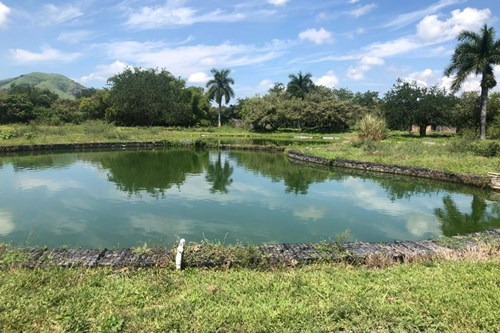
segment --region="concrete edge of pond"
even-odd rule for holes
[[[360,242],[336,243],[266,244],[251,246],[236,245],[228,246],[210,243],[187,243],[182,262],[183,268],[217,268],[242,267],[266,269],[280,267],[291,267],[322,262],[377,266],[381,263],[395,263],[414,262],[419,260],[444,259],[497,256],[500,252],[500,228],[461,236],[448,237],[436,240],[406,241],[371,243]],[[79,267],[90,268],[105,267],[118,269],[123,268],[135,268],[160,267],[175,270],[175,248],[134,249],[130,248],[120,249],[36,248],[20,248],[0,246],[0,268],[17,267],[32,269],[37,268],[62,267]]]
[[[500,189],[500,177],[493,176],[494,174],[487,176],[472,175],[458,174],[443,170],[437,170],[417,167],[396,165],[379,163],[340,159],[336,158],[332,159],[325,158],[290,150],[287,154],[290,159],[311,164],[322,165],[332,167],[337,167],[361,170],[366,171],[408,176],[431,179],[461,184],[499,191]]]

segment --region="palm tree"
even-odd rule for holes
[[[291,95],[301,99],[304,99],[308,92],[310,92],[314,86],[312,79],[312,75],[309,73],[303,74],[300,70],[298,74],[290,74],[289,77],[290,80],[287,86],[287,90]]]
[[[462,31],[458,36],[459,43],[456,48],[451,60],[451,64],[445,69],[445,76],[456,74],[451,87],[453,91],[458,91],[470,74],[481,75],[481,96],[480,103],[481,107],[480,124],[480,138],[485,140],[487,108],[488,91],[497,85],[494,74],[494,65],[500,64],[500,40],[495,40],[495,28],[484,25],[479,34],[472,31]]]
[[[211,71],[214,77],[207,82],[206,86],[208,89],[208,95],[210,100],[216,99],[215,100],[219,107],[218,110],[218,127],[222,126],[221,125],[222,99],[225,98],[225,104],[229,103],[230,99],[234,96],[234,92],[230,85],[234,85],[234,81],[230,76],[229,78],[230,70],[228,69],[224,69],[218,70],[214,68]]]

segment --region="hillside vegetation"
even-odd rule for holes
[[[40,89],[46,89],[56,94],[61,98],[66,99],[74,99],[77,94],[87,88],[82,85],[72,80],[61,74],[47,73],[35,72],[3,80],[0,80],[0,90],[7,90],[13,85],[28,85],[36,87]]]

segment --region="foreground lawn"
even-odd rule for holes
[[[288,132],[266,133],[257,133],[233,127],[189,129],[178,129],[159,127],[119,127],[97,121],[75,125],[68,124],[59,126],[35,125],[0,125],[0,145],[44,144],[67,143],[129,141],[155,141],[168,140],[174,142],[202,140],[208,140],[219,137],[227,140],[262,139],[280,141],[295,141],[289,148],[329,158],[338,158],[422,167],[449,171],[466,174],[485,175],[489,172],[500,172],[500,156],[484,157],[470,149],[470,142],[457,137],[439,136],[422,138],[409,135],[403,132],[391,132],[386,140],[369,144],[360,144],[356,133],[338,133],[328,134]],[[496,143],[500,146],[500,140],[488,140],[487,143]],[[296,138],[302,136],[312,138],[303,140]],[[334,140],[324,140],[325,136]],[[239,144],[246,141],[234,141]]]
[[[212,270],[192,270],[177,272],[155,269],[136,271],[114,271],[103,269],[57,269],[31,270],[17,269],[0,271],[0,332],[86,332],[236,332],[327,332],[340,330],[353,331],[430,331],[471,332],[475,331],[498,332],[500,328],[500,260],[495,258],[480,262],[452,261],[401,265],[379,270],[357,267],[324,264],[300,268],[271,271],[237,270],[218,271]]]

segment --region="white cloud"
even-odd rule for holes
[[[300,40],[307,40],[312,42],[316,44],[320,44],[332,42],[333,38],[332,33],[322,28],[318,30],[312,28],[304,31],[300,32],[298,36]]]
[[[13,59],[17,62],[23,64],[35,63],[44,62],[65,62],[63,63],[71,62],[75,60],[81,56],[81,53],[66,53],[54,48],[46,46],[41,48],[41,52],[34,52],[22,49],[10,49],[9,51]]]
[[[7,22],[8,15],[10,14],[11,10],[11,9],[1,2],[0,3],[0,27],[2,27],[6,26]]]
[[[377,4],[373,3],[362,6],[360,6],[348,12],[350,16],[359,17],[365,15],[377,8]]]
[[[69,31],[61,32],[56,40],[60,41],[65,42],[69,44],[76,44],[90,39],[94,36],[94,32],[86,30],[78,30],[74,31]]]
[[[82,186],[79,182],[72,180],[61,180],[41,178],[31,177],[21,177],[18,181],[18,188],[22,190],[30,190],[41,187],[45,187],[47,191],[52,192],[58,192],[66,189],[75,188],[79,188]]]
[[[281,6],[286,4],[289,0],[267,0],[267,2],[273,5],[277,6]]]
[[[169,0],[163,5],[155,7],[150,7],[146,6],[136,10],[132,10],[129,15],[126,25],[132,28],[141,30],[180,25],[191,25],[196,23],[209,22],[232,22],[239,21],[245,18],[244,13],[234,12],[229,12],[218,9],[205,13],[199,13],[198,10],[191,7],[182,6],[183,1]]]
[[[268,90],[274,87],[274,83],[273,81],[268,79],[265,79],[259,82],[259,88],[261,88],[265,90]]]
[[[289,44],[278,41],[262,46],[239,44],[224,43],[217,45],[197,45],[172,47],[160,42],[145,42],[127,41],[98,45],[107,51],[109,58],[122,60],[137,66],[157,68],[166,68],[172,71],[173,74],[188,78],[192,73],[207,71],[214,67],[222,66],[230,68],[264,63],[279,56]]]
[[[442,20],[436,15],[427,16],[422,19],[417,26],[417,36],[425,42],[429,42],[444,41],[454,39],[462,30],[469,30],[476,31],[480,29],[482,25],[489,21],[492,17],[490,9],[485,9],[481,10],[469,7],[462,10],[452,10],[451,15],[448,19]]]
[[[385,63],[383,59],[375,56],[363,56],[360,62],[361,65],[370,66],[377,66],[382,65]]]
[[[410,82],[416,82],[419,86],[423,87],[427,87],[432,85],[436,83],[436,71],[435,71],[431,69],[424,69],[423,71],[410,73],[404,79],[405,81]]]
[[[8,234],[14,230],[15,226],[13,220],[13,215],[9,212],[5,210],[0,210],[0,235],[4,236]]]
[[[480,91],[480,83],[481,77],[474,75],[470,75],[465,81],[462,85],[461,89],[458,92],[459,94],[465,91]],[[439,86],[448,90],[449,92],[451,89],[452,82],[455,77],[449,77],[443,76],[439,82]],[[496,78],[500,77],[500,65],[496,65],[494,68],[494,74]],[[492,91],[500,91],[500,86],[498,84]]]
[[[337,86],[339,82],[339,80],[333,71],[328,71],[326,74],[318,78],[314,83],[317,85],[324,86],[329,88],[333,88]]]
[[[385,25],[387,27],[393,27],[397,28],[401,27],[406,26],[421,19],[426,16],[436,13],[440,10],[446,7],[460,3],[461,3],[467,0],[440,0],[428,7],[423,9],[407,13],[402,14],[396,17],[396,18]]]
[[[116,61],[108,65],[99,65],[96,67],[96,71],[86,76],[81,77],[78,81],[84,84],[94,81],[98,81],[105,82],[109,78],[124,71],[129,65],[120,61]]]
[[[190,74],[187,81],[191,83],[205,83],[210,80],[210,77],[204,72],[198,72]]]
[[[360,1],[361,0],[349,0],[349,3],[354,4]]]
[[[365,79],[364,74],[369,71],[372,67],[384,65],[385,63],[384,59],[374,56],[367,55],[362,57],[359,62],[357,66],[349,66],[347,73],[347,77],[352,80],[359,81]]]
[[[43,17],[40,23],[45,26],[59,24],[73,20],[83,15],[83,11],[78,7],[70,5],[63,7],[59,7],[52,4],[47,4],[42,8],[44,9],[43,13]]]
[[[378,43],[374,43],[365,48],[364,47],[365,54],[382,58],[397,55],[411,51],[417,49],[421,47],[421,45],[413,39],[409,37],[403,37],[397,39],[386,42]]]
[[[305,209],[294,209],[293,211],[293,215],[298,218],[303,220],[310,221],[316,221],[322,219],[326,214],[326,213],[325,209],[311,206]]]

